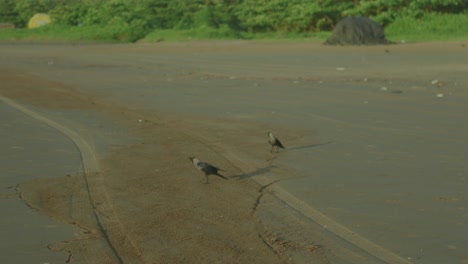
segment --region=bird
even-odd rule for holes
[[[198,158],[194,157],[190,157],[189,159],[191,160],[196,168],[201,171],[205,174],[206,182],[204,183],[208,184],[208,176],[211,175],[215,175],[222,178],[226,180],[228,180],[229,179],[222,175],[217,171],[222,171],[221,169],[214,166],[210,164],[205,162],[201,162]]]
[[[285,148],[279,139],[274,136],[273,133],[269,132],[267,132],[268,137],[269,137],[268,141],[269,143],[272,147],[271,152],[273,152],[276,146],[277,152],[279,152],[279,148],[281,148],[285,149]]]

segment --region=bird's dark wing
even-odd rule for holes
[[[208,163],[203,162],[199,162],[197,165],[202,171],[208,174],[213,174],[217,172],[220,169]]]
[[[217,170],[218,171],[223,171],[223,170],[217,167],[210,164],[206,164],[210,167],[212,167],[212,168]]]
[[[281,148],[285,149],[285,148],[282,144],[279,139],[276,138],[275,145]]]
[[[219,169],[215,167],[212,168],[216,171],[210,174],[218,176],[226,180],[227,180],[229,179],[219,173],[218,171]]]
[[[205,174],[210,175],[215,175],[227,180],[228,180],[225,176],[221,175],[218,171],[222,170],[212,165],[207,163],[203,163],[201,166],[202,166],[202,170]],[[200,162],[199,165],[200,166]]]

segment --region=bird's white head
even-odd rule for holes
[[[189,159],[193,162],[194,165],[196,165],[200,162],[198,158],[194,157],[190,157]]]
[[[274,137],[273,133],[269,132],[267,132],[267,136],[268,134],[269,138],[274,139]]]

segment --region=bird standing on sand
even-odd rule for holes
[[[201,171],[204,172],[206,179],[206,185],[208,182],[208,176],[211,175],[215,175],[222,178],[226,180],[228,180],[229,179],[217,172],[222,170],[210,164],[205,162],[201,162],[198,158],[194,157],[190,157],[189,159],[191,160],[196,168]]]
[[[271,152],[273,152],[276,146],[277,152],[279,152],[279,148],[281,148],[285,149],[285,148],[282,144],[279,139],[274,136],[271,132],[269,132],[267,133],[269,138],[268,141],[272,147]]]

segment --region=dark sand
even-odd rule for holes
[[[78,229],[61,222],[31,208],[21,198],[22,193],[17,187],[18,183],[40,177],[49,178],[54,175],[65,175],[71,173],[77,173],[81,164],[78,153],[70,140],[63,136],[55,130],[19,112],[0,102],[0,112],[2,123],[0,130],[0,145],[4,151],[0,160],[0,206],[2,213],[0,220],[0,263],[62,263],[69,255],[68,251],[56,252],[52,251],[54,244],[74,237]]]
[[[58,244],[54,249],[72,253],[71,261],[77,263],[380,263],[468,263],[467,242],[464,234],[468,224],[466,190],[467,170],[468,51],[458,43],[439,43],[368,47],[329,47],[308,43],[192,42],[193,43],[116,45],[58,45],[2,44],[0,52],[0,94],[76,132],[78,142],[92,146],[84,151],[98,171],[70,177],[63,175],[26,181],[19,185],[24,200],[33,207],[57,220],[80,227],[81,236]],[[193,155],[223,168],[230,181],[213,178],[207,186],[187,158]],[[265,133],[269,130],[276,133],[289,150],[271,156]],[[91,112],[106,120],[100,125],[84,120]]]

